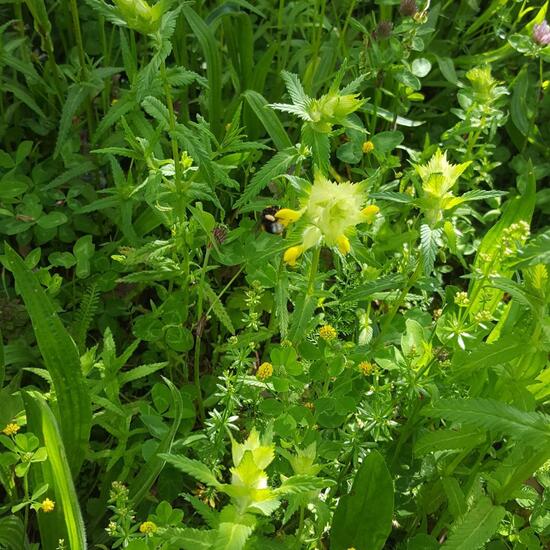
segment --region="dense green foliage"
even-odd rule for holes
[[[0,549],[254,550],[259,549],[539,550],[550,546],[550,230],[547,217],[550,212],[550,29],[546,22],[548,1],[280,0],[161,0],[154,5],[143,0],[1,0],[0,17]]]

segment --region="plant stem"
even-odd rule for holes
[[[379,333],[373,343],[372,348],[375,349],[379,343],[383,341],[382,337],[385,333],[410,290],[417,280],[422,271],[422,262],[420,257],[415,270],[414,272],[413,272],[399,296],[386,317],[383,323]]]
[[[163,83],[164,91],[169,114],[169,124],[171,145],[175,171],[175,183],[177,192],[183,196],[184,190],[182,187],[182,178],[180,160],[179,147],[176,139],[174,133],[176,129],[176,119],[173,104],[171,88],[167,77],[165,60],[163,60],[160,69],[161,78]]]
[[[315,282],[316,277],[318,269],[321,247],[317,245],[314,250],[311,264],[309,273],[309,277],[307,291],[307,296],[312,296],[314,292]]]
[[[205,416],[200,383],[200,361],[201,339],[203,328],[203,287],[208,263],[210,255],[210,247],[207,247],[201,272],[201,277],[198,289],[197,312],[197,320],[195,340],[194,359],[194,381],[197,393],[197,400],[199,411],[199,415],[202,422],[204,422]]]

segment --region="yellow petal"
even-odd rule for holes
[[[340,252],[344,255],[348,254],[351,250],[351,246],[348,238],[344,235],[340,235],[337,239],[337,245]]]
[[[372,223],[379,212],[380,210],[378,206],[374,205],[370,205],[362,209],[362,213],[368,223]]]
[[[275,217],[285,228],[291,223],[296,221],[302,216],[302,212],[286,208],[283,208],[275,213]]]
[[[288,264],[293,267],[295,266],[298,258],[304,251],[304,247],[300,245],[294,246],[286,250],[283,257],[284,262]]]

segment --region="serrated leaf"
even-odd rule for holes
[[[445,550],[476,550],[483,547],[486,543],[497,530],[500,523],[504,517],[506,512],[504,508],[500,506],[494,506],[488,497],[482,497],[477,504],[454,524],[451,527],[451,534],[449,538],[442,547]]]
[[[463,450],[471,449],[481,444],[486,441],[486,435],[483,433],[478,433],[470,431],[465,431],[437,430],[437,431],[425,433],[417,440],[414,446],[414,451],[417,456],[422,456],[436,451]]]
[[[176,547],[185,550],[212,550],[212,546],[216,537],[217,530],[203,530],[187,528],[168,528],[165,535],[172,547]]]
[[[202,462],[179,455],[164,454],[158,455],[178,469],[190,475],[199,481],[213,487],[220,487],[221,483],[214,476],[210,468],[203,464]]]
[[[212,310],[218,319],[223,325],[231,334],[235,334],[235,330],[232,324],[231,318],[229,316],[226,310],[218,296],[210,286],[204,280],[202,287],[202,289],[206,297],[209,301],[211,305]]]
[[[234,206],[237,209],[248,203],[252,199],[256,197],[272,180],[284,174],[298,159],[299,153],[295,148],[290,148],[279,152],[264,165],[254,176],[243,192],[241,196]]]
[[[296,494],[300,494],[318,490],[334,485],[336,483],[331,480],[319,478],[315,476],[307,475],[294,475],[284,481],[278,488],[274,490],[275,494],[279,495]]]
[[[475,428],[493,431],[513,437],[535,443],[538,439],[550,437],[550,416],[539,412],[527,412],[493,399],[475,398],[470,399],[463,398],[459,399],[443,399],[436,402],[424,413],[432,417],[439,417]]]
[[[89,97],[93,90],[89,83],[75,83],[69,87],[67,97],[64,103],[60,121],[59,122],[59,130],[53,157],[55,158],[59,155],[60,151],[66,140],[73,122],[73,118],[80,108],[85,100]]]
[[[376,280],[366,282],[346,293],[340,298],[340,301],[345,302],[361,301],[369,299],[373,294],[389,290],[398,290],[404,282],[404,278],[399,275],[392,275],[380,278]]]
[[[438,242],[442,232],[441,229],[432,229],[426,224],[421,224],[420,233],[421,240],[420,247],[422,255],[422,261],[425,275],[430,275],[432,272],[434,267],[436,255],[439,248]]]
[[[170,122],[170,118],[168,108],[159,100],[155,97],[151,96],[146,96],[141,103],[142,108],[151,116],[158,122],[162,125],[160,126],[165,129],[169,127]]]

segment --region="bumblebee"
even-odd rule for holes
[[[263,230],[269,233],[278,235],[283,233],[285,227],[277,219],[275,215],[279,210],[279,206],[271,206],[264,209],[261,214],[261,223]]]

